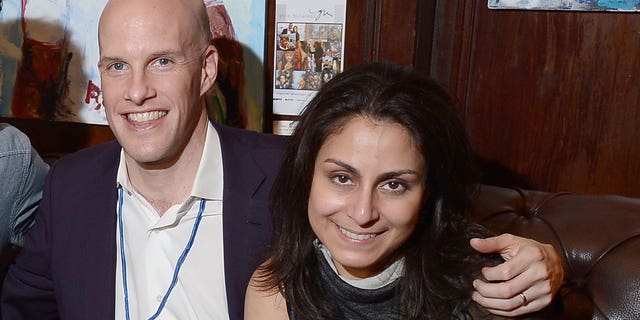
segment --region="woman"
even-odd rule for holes
[[[463,126],[457,117],[450,97],[438,84],[404,68],[380,62],[357,67],[337,76],[320,91],[300,116],[298,126],[289,144],[281,170],[273,188],[274,237],[271,256],[255,273],[247,292],[245,319],[465,319],[485,312],[471,303],[472,281],[480,276],[481,266],[499,264],[498,257],[480,255],[469,246],[470,238],[487,236],[482,227],[465,222],[464,215],[469,207],[474,177],[471,149]]]

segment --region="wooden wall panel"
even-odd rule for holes
[[[347,6],[345,46],[345,52],[344,57],[345,69],[365,61],[371,61],[377,56],[379,32],[375,22],[378,17],[380,4],[381,0],[352,0],[347,2]]]
[[[417,31],[417,20],[420,15],[418,10],[421,6],[425,6],[424,2],[432,3],[432,1],[408,0],[404,1],[390,0],[347,0],[347,6],[345,60],[345,68],[369,61],[390,61],[400,64],[410,66],[414,65],[414,57],[416,53]]]
[[[416,25],[418,1],[398,1],[388,0],[383,2],[382,13],[380,20],[380,47],[379,60],[386,60],[408,66],[413,65],[416,52]]]
[[[418,1],[416,8],[417,12],[415,23],[416,32],[415,33],[415,50],[413,63],[413,67],[418,71],[424,74],[429,75],[431,72],[432,49],[434,40],[435,14],[436,14],[437,1],[431,0],[433,1]]]
[[[485,0],[470,1],[450,1],[447,8],[441,7],[437,19],[451,19],[437,23],[436,37],[442,45],[434,47],[433,74],[448,84],[460,102],[460,109],[467,124],[476,153],[488,162],[488,180],[501,184],[516,183],[529,188],[599,194],[612,193],[640,197],[640,138],[640,77],[638,71],[640,64],[640,14],[524,11],[493,11],[487,9]],[[447,40],[447,34],[455,36]]]

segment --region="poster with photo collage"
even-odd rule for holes
[[[295,121],[278,119],[277,115],[296,116],[321,87],[343,69],[346,0],[340,1],[328,1],[321,4],[302,1],[277,1],[276,8],[275,39],[273,68],[274,72],[273,90],[274,133],[288,135],[292,129]]]

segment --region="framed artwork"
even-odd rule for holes
[[[0,116],[102,124],[107,124],[102,100],[97,62],[99,57],[97,38],[97,27],[100,13],[108,0],[0,0]],[[206,97],[208,111],[211,117],[222,123],[261,131],[264,99],[264,71],[266,1],[244,0],[202,0],[206,6],[215,40],[222,56],[217,84]]]
[[[577,11],[620,11],[629,12],[640,11],[640,0],[488,0],[488,7],[491,9],[514,9],[537,10],[554,10]]]
[[[295,118],[323,85],[343,70],[344,62],[345,27],[346,17],[346,0],[327,0],[322,2],[293,0],[275,0],[275,11],[274,50],[272,67],[274,71],[273,88],[273,115]],[[291,135],[296,121],[279,119],[273,121],[274,134]]]

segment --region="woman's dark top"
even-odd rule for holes
[[[352,320],[370,320],[382,319],[386,320],[403,319],[394,307],[394,291],[400,280],[398,279],[378,289],[363,289],[352,286],[341,279],[334,271],[318,248],[316,248],[316,256],[318,263],[318,281],[321,281],[328,301],[336,305],[340,311],[341,314],[339,319]],[[290,320],[299,320],[291,306],[287,302],[287,309]]]

